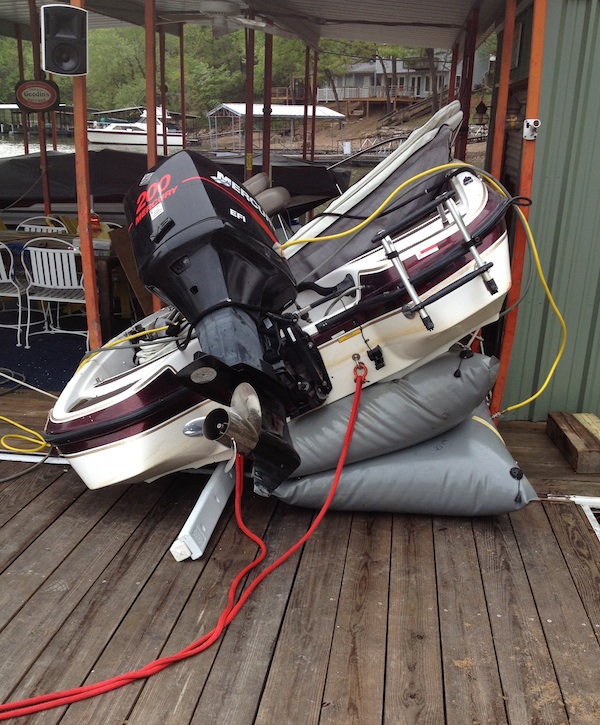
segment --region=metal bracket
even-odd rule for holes
[[[593,513],[600,511],[600,497],[594,497],[575,495],[548,495],[547,500],[552,501],[569,501],[579,505],[590,524],[598,539],[600,540],[600,524]]]
[[[536,140],[538,130],[541,125],[541,119],[525,119],[523,123],[523,139],[528,140]]]
[[[393,240],[388,234],[380,240],[387,257],[391,262],[399,276],[404,287],[415,307],[419,306],[418,312],[425,327],[428,331],[432,331],[434,327],[433,323],[422,304],[417,292],[410,280],[409,276],[405,267],[401,260],[399,255],[394,246]],[[408,317],[411,315],[405,312],[404,314]]]

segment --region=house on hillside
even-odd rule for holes
[[[394,111],[398,105],[406,105],[432,96],[432,75],[427,56],[409,58],[379,58],[357,63],[350,66],[345,74],[324,82],[318,90],[317,99],[318,103],[334,103],[337,99],[348,104],[362,102],[368,105],[383,105],[386,101],[386,82],[389,87],[390,100]],[[437,91],[440,95],[450,87],[451,59],[450,50],[440,50],[435,52],[436,82]],[[482,85],[489,70],[490,59],[476,54],[473,75],[473,87]],[[457,69],[456,88],[460,87],[461,63]]]

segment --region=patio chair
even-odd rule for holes
[[[68,230],[66,225],[60,218],[46,215],[39,215],[30,217],[24,220],[17,225],[16,230],[20,231],[40,233],[49,233],[53,234],[60,233],[67,233]]]
[[[15,267],[13,254],[10,248],[3,243],[0,243],[0,298],[8,298],[16,300],[17,304],[17,324],[0,322],[0,327],[16,329],[17,333],[17,346],[21,346],[22,301],[22,295],[23,291],[15,273]]]
[[[21,255],[22,264],[25,271],[27,283],[24,292],[27,309],[25,340],[25,347],[29,349],[29,337],[34,334],[51,333],[78,334],[86,337],[86,347],[88,342],[87,324],[85,330],[72,330],[61,327],[61,305],[70,304],[85,305],[85,295],[80,267],[80,252],[71,245],[57,238],[39,237],[31,240],[24,245]],[[35,332],[31,332],[32,305],[40,302],[43,315],[43,329]]]

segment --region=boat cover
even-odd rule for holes
[[[349,181],[349,171],[331,171],[322,165],[288,157],[275,157],[272,162],[273,186],[284,186],[294,198],[291,213],[300,215],[304,210],[299,205],[305,199],[308,209],[313,209],[317,202],[323,203],[338,195],[340,187],[347,190]],[[88,152],[91,193],[95,203],[122,203],[124,197],[131,187],[138,183],[148,168],[146,155],[138,152],[105,148]],[[7,207],[15,204],[26,205],[43,202],[42,177],[40,170],[40,153],[33,153],[0,160],[0,207]],[[77,189],[74,153],[48,151],[47,175],[51,199],[55,203],[67,203],[77,201]],[[235,158],[224,157],[212,159],[242,182],[244,177],[244,166],[237,164]]]
[[[415,130],[404,143],[327,207],[326,211],[304,226],[292,236],[291,241],[339,233],[350,229],[369,216],[399,185],[420,173],[451,161],[451,146],[462,121],[462,115],[459,102],[455,101],[441,109],[421,127]],[[321,243],[311,243],[289,247],[289,263],[298,283],[316,281],[334,269],[372,249],[371,240],[378,230],[399,221],[428,200],[421,193],[432,185],[430,178],[414,185],[395,198],[385,214],[356,233]]]
[[[467,516],[494,515],[518,510],[538,496],[508,451],[492,421],[486,404],[482,403],[467,419],[448,431],[409,448],[348,465],[344,469],[331,509],[336,510]],[[311,508],[321,508],[333,483],[334,470],[329,470],[300,478],[287,480],[276,489],[273,495],[290,504]]]
[[[109,149],[88,152],[89,160],[90,190],[95,203],[122,203],[123,198],[131,186],[139,180],[147,170],[147,158],[145,154]],[[25,206],[43,201],[42,176],[40,169],[40,153],[34,153],[7,158],[0,160],[0,206],[5,207],[16,204]],[[47,174],[50,196],[54,203],[67,203],[77,201],[77,183],[75,169],[75,153],[69,153],[48,151]]]
[[[484,399],[494,384],[499,363],[497,359],[468,351],[447,352],[402,378],[384,381],[363,390],[354,432],[347,459],[348,463],[369,459],[411,446],[443,433],[464,420]],[[353,402],[352,396],[348,396],[290,422],[289,427],[292,442],[302,459],[295,477],[336,468]]]

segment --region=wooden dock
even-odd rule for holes
[[[259,586],[223,635],[212,647],[155,675],[94,698],[9,722],[34,724],[171,725],[226,723],[268,725],[398,724],[457,725],[593,725],[600,721],[600,544],[581,508],[573,503],[540,501],[514,514],[485,518],[463,518],[330,512],[309,542]],[[186,475],[155,483],[88,491],[68,465],[44,465],[0,487],[0,701],[10,701],[90,683],[137,669],[162,656],[178,652],[213,629],[226,602],[230,581],[255,555],[258,548],[239,531],[230,507],[222,518],[202,559],[177,563],[168,551],[198,495],[198,481]],[[600,475],[576,475],[544,432],[544,424],[516,423],[501,426],[506,442],[539,494],[600,495]],[[272,562],[305,532],[315,513],[245,493],[243,515],[249,528],[265,539]],[[0,478],[27,467],[24,463],[0,461]]]

